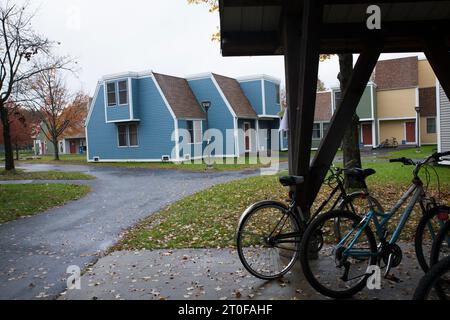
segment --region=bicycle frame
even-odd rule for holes
[[[358,230],[357,234],[348,247],[344,252],[344,255],[359,257],[364,257],[373,256],[374,254],[357,251],[353,251],[352,248],[356,243],[366,227],[368,227],[371,221],[373,221],[376,228],[376,234],[381,242],[386,242],[385,228],[389,222],[399,210],[407,201],[411,196],[411,198],[388,244],[395,244],[398,240],[416,204],[420,202],[422,210],[424,207],[422,201],[424,194],[424,190],[421,183],[415,181],[408,190],[388,213],[382,214],[377,213],[370,209],[369,213],[364,217],[360,223],[343,238],[337,247],[343,247],[353,233]],[[380,222],[379,216],[382,218]]]

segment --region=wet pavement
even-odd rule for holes
[[[244,172],[202,173],[168,170],[105,168],[85,166],[60,166],[33,164],[20,167],[29,171],[42,171],[53,170],[82,172],[96,176],[96,180],[79,182],[67,181],[69,183],[82,183],[91,186],[92,191],[87,197],[59,208],[55,208],[41,214],[0,225],[0,299],[53,299],[66,288],[67,266],[76,265],[83,269],[104,254],[105,250],[115,243],[123,231],[166,206],[187,196],[215,185],[259,174],[259,171]],[[42,181],[22,181],[18,183],[42,183]]]
[[[260,280],[250,275],[244,270],[235,250],[229,249],[220,250],[160,250],[156,251],[116,252],[99,260],[96,265],[88,269],[81,279],[81,289],[65,291],[59,299],[70,300],[218,300],[316,300],[328,299],[316,292],[309,285],[302,274],[299,262],[294,268],[284,279],[270,282]],[[396,283],[382,279],[382,290],[373,290],[365,289],[353,298],[358,299],[401,300],[410,300],[417,285],[423,273],[416,262],[412,246],[404,246],[404,259],[402,264],[394,271],[394,275],[401,279],[401,283]]]

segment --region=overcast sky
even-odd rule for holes
[[[187,0],[34,0],[30,3],[39,10],[34,25],[35,29],[52,40],[62,42],[58,50],[63,54],[69,54],[77,59],[80,68],[79,79],[73,79],[69,82],[74,90],[81,89],[93,95],[96,83],[103,75],[120,72],[151,70],[176,76],[183,76],[210,71],[232,77],[264,73],[284,80],[284,65],[282,57],[245,57],[221,58],[219,43],[211,42],[211,36],[220,24],[218,14],[209,13],[207,7],[202,5],[187,5]],[[338,62],[336,57],[320,65],[320,77],[328,87],[337,85]],[[384,55],[384,59],[399,55]]]

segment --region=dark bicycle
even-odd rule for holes
[[[343,169],[332,167],[325,183],[333,189],[329,196],[309,219],[302,213],[296,201],[296,194],[289,192],[289,205],[276,201],[264,201],[254,204],[245,211],[240,220],[237,233],[237,245],[239,257],[245,268],[254,276],[264,280],[270,280],[280,278],[292,269],[299,256],[299,248],[303,234],[310,222],[330,204],[332,209],[348,210],[356,214],[361,207],[366,210],[366,205],[373,204],[379,213],[383,214],[384,210],[378,201],[371,196],[364,179],[376,173],[373,169],[364,170],[360,169]],[[344,175],[363,180],[363,190],[348,194],[344,185]],[[280,177],[280,182],[284,187],[300,186],[304,181],[303,177],[294,176]],[[317,242],[317,248],[322,247],[323,241],[318,235]],[[335,221],[335,233],[340,233],[339,226],[339,221]]]

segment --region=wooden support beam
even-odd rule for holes
[[[309,197],[309,174],[312,139],[312,132],[314,119],[316,99],[318,74],[320,53],[320,38],[319,38],[323,17],[323,2],[320,0],[304,0],[302,8],[302,22],[301,29],[302,31],[300,44],[299,67],[297,71],[299,74],[298,98],[295,119],[293,125],[295,129],[295,136],[292,137],[294,146],[293,169],[293,174],[305,177],[305,185],[299,186],[297,190],[297,200],[302,209],[303,213],[308,216],[310,212],[310,207],[307,201]]]
[[[345,132],[349,125],[372,74],[381,53],[382,45],[377,45],[377,43],[372,43],[360,56],[356,64],[347,89],[344,93],[342,101],[332,118],[328,132],[321,143],[318,151],[312,163],[311,167],[309,183],[307,186],[310,191],[308,201],[310,206],[315,200],[335,156],[341,144]]]
[[[290,174],[294,174],[294,169],[293,167],[295,155],[295,143],[293,143],[296,136],[296,128],[295,123],[297,111],[298,99],[299,75],[298,71],[300,68],[299,64],[300,60],[300,49],[301,31],[300,16],[294,14],[290,11],[285,13],[287,14],[284,18],[284,27],[283,34],[285,66],[286,82],[286,97],[288,109],[289,131],[289,170]]]
[[[424,51],[428,60],[445,92],[448,98],[450,99],[450,55],[449,50],[444,41],[434,37],[430,37],[425,40],[426,46]]]

